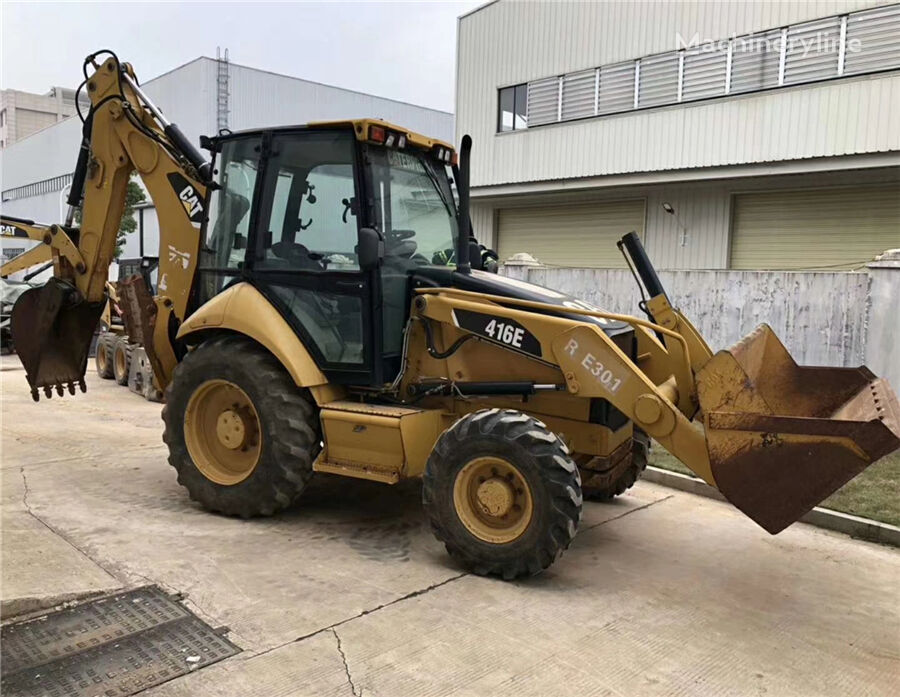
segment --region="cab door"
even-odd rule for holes
[[[356,256],[360,223],[351,202],[359,199],[359,152],[352,130],[305,130],[268,132],[263,138],[263,176],[247,263],[248,278],[273,304],[296,331],[330,381],[347,384],[372,384],[378,376],[373,374],[374,357],[377,351],[373,318],[373,273],[361,270]]]

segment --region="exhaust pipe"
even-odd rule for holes
[[[470,159],[472,144],[472,138],[468,135],[464,135],[462,139],[459,154],[459,165],[456,173],[457,187],[459,199],[458,222],[458,234],[456,254],[457,262],[457,271],[464,274],[471,274],[471,265],[469,257],[469,241],[471,236],[470,221],[470,204],[469,189]]]

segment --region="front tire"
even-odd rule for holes
[[[169,462],[178,473],[178,482],[187,489],[190,497],[211,511],[244,517],[268,516],[287,508],[298,498],[312,475],[312,464],[320,448],[320,432],[318,416],[314,403],[306,391],[298,387],[274,356],[246,337],[229,335],[212,339],[190,352],[178,366],[167,389],[163,417],[165,424],[164,440],[169,448]]]
[[[575,535],[581,516],[582,497],[579,473],[564,444],[539,421],[516,410],[488,409],[469,414],[458,421],[439,438],[426,466],[423,487],[423,504],[435,534],[445,545],[449,554],[467,568],[481,575],[497,575],[506,579],[535,574],[550,566],[568,546]]]

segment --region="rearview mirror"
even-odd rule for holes
[[[357,252],[358,262],[361,270],[369,270],[377,268],[380,264],[384,256],[384,242],[380,233],[374,228],[365,227],[360,229],[359,234],[359,241],[357,247]]]

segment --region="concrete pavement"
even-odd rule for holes
[[[144,693],[155,696],[434,695],[888,695],[900,678],[900,552],[800,524],[773,538],[725,504],[643,482],[614,504],[586,504],[584,522],[572,547],[550,570],[537,578],[511,583],[470,576],[454,566],[424,524],[416,481],[394,487],[317,475],[297,509],[269,520],[242,521],[206,514],[188,499],[165,460],[159,407],[89,372],[89,393],[33,404],[15,358],[2,361],[2,600],[5,614],[83,594],[148,583],[187,594],[190,607],[213,626],[227,625],[242,654]]]

